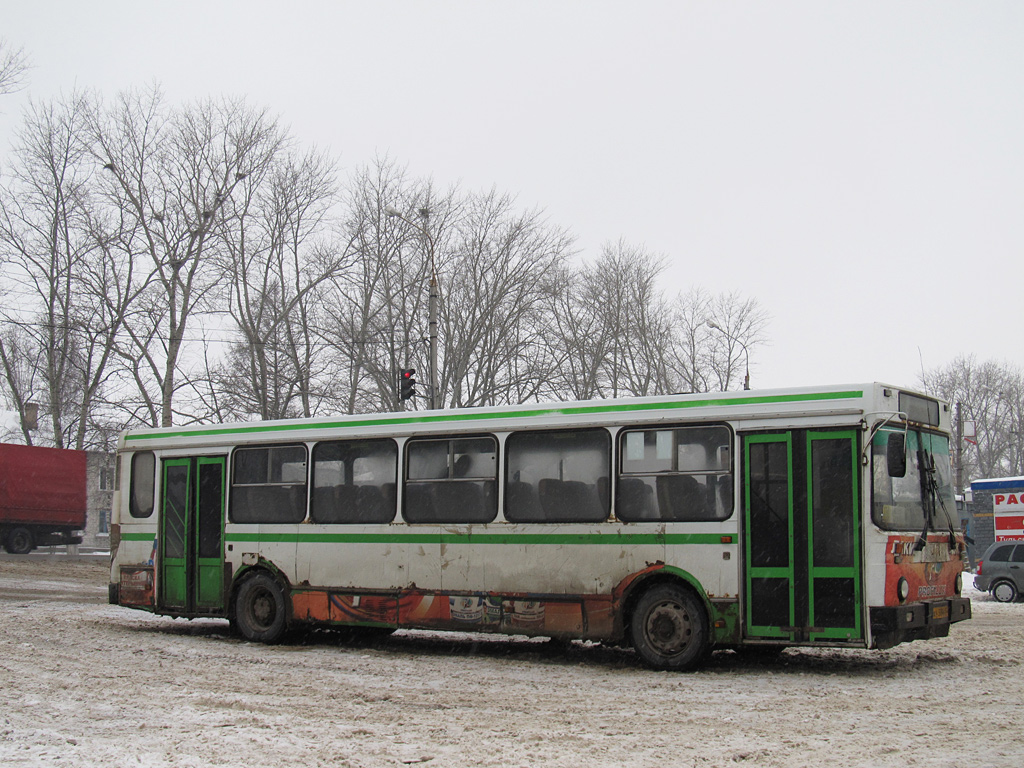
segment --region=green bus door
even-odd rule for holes
[[[223,538],[226,467],[226,456],[167,459],[163,461],[158,602],[160,608],[185,615],[198,614],[215,615],[224,613],[224,581]]]
[[[744,436],[745,633],[748,638],[808,642],[822,639],[858,641],[863,638],[858,434],[856,430],[830,431],[797,430]]]

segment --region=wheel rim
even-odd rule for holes
[[[993,594],[996,600],[1002,602],[1010,602],[1014,597],[1015,589],[1007,583],[1002,582],[993,589]]]
[[[652,648],[662,655],[676,655],[686,648],[690,641],[693,629],[689,615],[683,606],[673,601],[663,601],[652,608],[647,617],[645,624],[645,636]]]
[[[273,625],[277,614],[277,605],[274,596],[268,588],[259,588],[252,596],[250,602],[250,613],[254,622],[261,630],[265,630]]]

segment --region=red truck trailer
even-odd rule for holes
[[[8,553],[24,555],[40,545],[81,543],[86,521],[87,500],[86,483],[86,452],[10,444],[0,444],[0,541]]]

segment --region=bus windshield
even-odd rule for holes
[[[886,452],[889,435],[903,430],[879,429],[872,442],[873,491],[872,496],[872,517],[875,524],[882,529],[898,531],[959,530],[959,524],[956,512],[948,437],[910,429],[906,438],[907,468],[905,477],[892,477],[888,474]]]

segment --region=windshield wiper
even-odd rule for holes
[[[934,499],[938,501],[938,506],[942,509],[946,522],[946,526],[949,531],[949,547],[952,549],[956,547],[956,525],[945,500],[944,495],[938,492],[938,485],[934,478],[935,470],[935,466],[934,457],[931,458],[932,488]]]
[[[934,479],[934,464],[929,461],[930,457],[923,447],[919,447],[917,451],[922,507],[924,514],[924,527],[914,547],[915,552],[921,551],[927,544],[927,536],[933,525],[933,519],[935,502]]]
[[[953,548],[956,544],[955,527],[944,499],[938,492],[938,484],[935,478],[936,472],[936,466],[934,458],[926,449],[918,448],[918,458],[921,482],[922,503],[925,519],[924,528],[913,550],[918,552],[926,546],[928,533],[934,526],[934,519],[937,503],[943,512],[949,532],[949,545]]]

